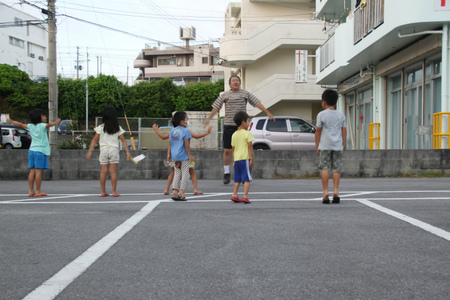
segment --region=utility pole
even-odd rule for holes
[[[48,104],[49,112],[49,122],[53,122],[57,120],[58,116],[58,97],[57,74],[56,45],[56,25],[55,8],[55,4],[56,0],[47,0],[48,4],[48,46],[49,50],[48,67],[48,84],[49,89],[48,94],[49,100]],[[49,134],[49,142],[52,148],[55,149],[58,141],[58,137],[57,128],[54,126],[50,127]]]
[[[89,59],[88,48],[86,48],[87,54],[87,69],[86,86],[86,134],[88,131],[88,87],[89,69]]]
[[[80,68],[79,61],[79,48],[77,45],[77,61],[76,65],[77,75],[77,79],[79,79],[79,72]]]

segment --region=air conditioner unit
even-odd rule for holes
[[[195,40],[196,38],[196,31],[195,27],[185,28],[181,28],[180,26],[180,39],[185,40]]]
[[[44,61],[44,57],[43,56],[39,56],[38,59],[42,61]]]
[[[34,53],[30,53],[30,57],[33,58],[35,58],[35,54]]]

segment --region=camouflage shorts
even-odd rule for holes
[[[319,155],[320,160],[318,168],[322,170],[330,170],[333,172],[339,172],[339,173],[343,171],[343,151],[323,150],[320,151],[320,157]]]

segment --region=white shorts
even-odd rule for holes
[[[120,158],[119,153],[119,149],[114,147],[109,147],[101,150],[100,151],[99,160],[100,164],[112,164],[117,163],[118,165]]]

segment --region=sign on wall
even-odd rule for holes
[[[295,55],[295,81],[298,83],[307,83],[307,72],[308,68],[307,67],[308,51],[306,50],[296,50]]]
[[[434,10],[450,10],[450,0],[434,0]]]

